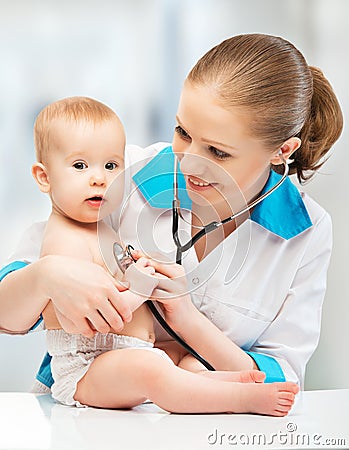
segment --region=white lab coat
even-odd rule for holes
[[[183,257],[183,265],[187,274],[188,284],[194,305],[232,340],[244,350],[272,357],[281,368],[287,380],[298,382],[303,386],[306,364],[317,346],[320,334],[321,312],[326,286],[326,275],[332,247],[332,232],[330,216],[319,205],[306,194],[301,194],[304,205],[313,225],[288,240],[272,231],[274,226],[248,219],[213,251],[199,263],[194,249],[189,250]],[[127,171],[125,181],[125,204],[105,221],[119,230],[122,241],[142,250],[146,253],[160,252],[173,261],[175,253],[171,230],[171,210],[151,207],[133,181],[132,176],[137,172],[167,144],[159,143],[144,149],[134,146],[127,146],[125,156]],[[26,233],[18,248],[12,256],[11,261],[33,261],[38,258],[43,225],[36,224]],[[180,222],[184,243],[190,235],[190,225]],[[297,225],[297,217],[294,213],[287,219]],[[158,340],[164,338],[164,333],[158,328]],[[277,217],[275,221],[282,221],[284,217]],[[186,212],[186,217],[190,222],[190,214]]]
[[[305,366],[317,346],[320,334],[321,312],[326,286],[326,275],[332,247],[332,225],[328,213],[306,194],[302,194],[302,199],[313,225],[290,239],[284,239],[253,220],[247,220],[212,252],[199,263],[193,248],[183,258],[183,265],[186,270],[189,287],[194,305],[231,339],[243,349],[271,356],[279,363],[287,380],[297,381],[303,386]],[[120,220],[120,235],[122,240],[146,252],[160,251],[173,261],[175,252],[171,231],[172,223],[170,210],[150,207],[137,187],[131,182],[131,178],[144,164],[144,156],[148,160],[166,145],[160,143],[143,150],[132,146],[127,153],[128,166],[132,167],[128,185],[132,187],[127,193],[127,208],[121,216],[117,213],[111,218],[114,225]],[[190,226],[181,221],[182,233],[184,243],[190,236]],[[190,222],[190,214],[185,216]]]

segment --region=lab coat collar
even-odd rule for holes
[[[312,223],[303,201],[301,195],[295,186],[288,177],[281,186],[268,197],[256,206],[251,215],[250,219],[271,232],[287,240],[296,236],[312,226]],[[153,207],[158,208],[170,209],[172,207],[173,195],[173,180],[174,156],[171,145],[162,150],[153,158],[139,171],[133,177],[134,181],[147,202]],[[182,209],[191,209],[191,201],[185,189],[185,180],[183,175],[179,170],[178,175],[178,194]],[[277,183],[282,176],[271,170],[268,180],[262,192],[264,193]]]
[[[134,181],[146,200],[152,207],[168,209],[172,208],[173,194],[174,160],[174,154],[171,145],[162,150],[154,157],[139,171],[133,177]],[[182,173],[178,170],[178,195],[181,208],[187,209],[191,209],[191,201],[186,191],[186,186],[184,177]]]
[[[255,207],[251,215],[252,220],[275,234],[287,240],[296,236],[312,226],[312,222],[299,191],[287,176],[287,179],[269,196]],[[268,180],[261,194],[267,191],[279,181],[282,176],[271,170]]]

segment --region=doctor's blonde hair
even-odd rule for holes
[[[120,124],[120,120],[114,111],[104,104],[94,99],[87,97],[74,96],[65,98],[52,103],[41,110],[36,119],[34,126],[34,142],[37,161],[42,162],[48,152],[51,142],[53,128],[55,120],[59,119],[63,119],[69,122],[79,123],[84,122],[96,124],[111,120],[117,120]]]
[[[190,83],[208,85],[215,91],[219,104],[224,108],[234,107],[247,109],[251,118],[250,128],[253,135],[261,140],[273,151],[280,148],[287,139],[296,136],[301,139],[301,145],[292,156],[294,162],[290,164],[290,173],[296,173],[300,182],[309,179],[326,160],[325,156],[340,135],[343,127],[343,119],[340,106],[332,88],[320,69],[308,65],[303,56],[291,43],[279,37],[260,34],[246,34],[233,37],[224,41],[206,53],[196,64],[190,72],[187,78]],[[274,170],[279,171],[279,166],[273,166]]]

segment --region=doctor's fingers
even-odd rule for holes
[[[127,302],[124,295],[117,289],[113,288],[108,291],[106,295],[98,305],[96,303],[96,308],[98,311],[111,327],[117,330],[122,330],[124,322],[129,323],[132,319],[132,313],[130,305]]]
[[[101,295],[97,297],[95,305],[99,311],[108,321],[113,328],[118,322],[118,317],[120,317],[123,322],[129,322],[132,318],[132,312],[130,307],[123,297],[122,292],[128,289],[128,285],[127,280],[120,282],[107,272],[106,274],[110,282],[110,283],[105,284],[103,288],[100,292]]]
[[[60,312],[57,308],[55,308],[55,312],[58,320],[63,330],[70,334],[77,334],[80,332],[79,331],[73,321]]]
[[[177,279],[175,280],[167,278],[161,278],[157,287],[153,292],[152,297],[157,300],[161,300],[163,298],[174,298],[182,296],[188,293],[187,283],[185,278],[183,279]]]
[[[94,336],[95,332],[90,323],[86,319],[82,317],[78,317],[76,324],[70,319],[63,314],[58,310],[56,308],[56,315],[59,322],[64,331],[70,334],[80,334],[86,337],[90,338]]]
[[[112,328],[120,332],[124,326],[124,320],[107,298],[104,302],[103,300],[98,301],[98,309],[93,305],[85,305],[84,312],[81,309],[76,311],[68,318],[60,312],[56,310],[57,317],[63,329],[70,334],[79,334],[90,338],[94,336],[97,331],[103,334],[110,332]]]
[[[117,330],[122,330],[124,322],[129,322],[132,318],[132,313],[130,307],[124,299],[121,293],[115,285],[115,281],[113,277],[109,275],[102,281],[100,286],[95,286],[90,291],[85,293],[83,297],[81,296],[72,304],[68,311],[64,310],[63,314],[70,319],[79,330],[81,334],[86,335],[90,334],[88,327],[95,331],[96,330],[102,333],[108,333],[111,327]]]
[[[151,260],[151,265],[155,268],[156,272],[157,272],[167,277],[172,279],[177,278],[185,278],[185,271],[183,267],[181,265],[173,263],[166,263],[160,262],[156,260]]]
[[[105,334],[109,333],[112,328],[116,331],[121,331],[123,327],[123,321],[119,315],[115,314],[115,310],[113,311],[104,311],[103,313],[98,310],[94,310],[96,311],[91,311],[88,317],[86,317],[88,324],[90,324],[91,328],[94,329],[100,333]],[[111,306],[110,304],[111,309],[115,309]]]

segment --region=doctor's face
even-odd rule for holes
[[[188,194],[195,205],[213,205],[219,213],[229,215],[258,195],[268,179],[271,159],[277,154],[265,148],[265,145],[250,134],[248,112],[240,108],[226,109],[219,105],[215,96],[214,89],[209,86],[195,85],[186,80],[180,99],[177,116],[177,122],[173,142],[173,148],[180,161],[180,167],[185,177]]]

